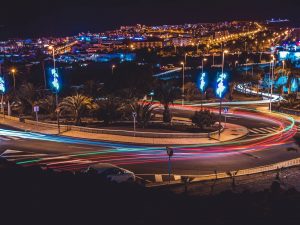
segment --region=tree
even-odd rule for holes
[[[38,101],[40,107],[46,111],[49,115],[52,120],[56,118],[56,98],[53,94],[51,95],[47,95],[45,98]]]
[[[163,121],[166,122],[170,122],[171,120],[171,116],[169,106],[171,103],[172,105],[174,101],[180,97],[181,91],[178,87],[173,86],[170,82],[159,82],[156,89],[154,92],[156,97],[164,107],[163,117]]]
[[[184,85],[185,87],[184,86],[185,92],[185,96],[188,101],[191,101],[195,99],[195,97],[196,97],[200,95],[200,91],[199,90],[194,82],[189,82]]]
[[[138,102],[138,101],[133,104],[131,104],[132,111],[136,113],[136,119],[139,125],[143,127],[144,129],[148,124],[149,122],[153,117],[154,116],[153,111],[154,111],[156,107],[154,106],[152,102],[148,102],[146,101]]]
[[[118,98],[110,96],[102,100],[98,100],[96,103],[97,103],[98,108],[96,111],[97,117],[101,120],[103,120],[105,125],[107,125],[121,118],[122,116],[123,106]]]
[[[18,92],[18,96],[25,108],[25,110],[27,105],[28,107],[28,104],[31,108],[31,113],[35,112],[34,111],[34,106],[36,105],[38,98],[38,94],[36,91],[36,89],[32,83],[23,83],[20,88]]]
[[[92,98],[83,95],[77,94],[76,95],[70,96],[67,97],[63,99],[58,108],[60,109],[62,113],[65,112],[71,113],[72,116],[75,122],[75,125],[79,125],[81,123],[81,119],[84,114],[85,113],[90,110],[95,109],[96,106],[95,105],[93,102]]]
[[[202,129],[205,127],[210,127],[215,124],[217,120],[215,114],[211,113],[209,110],[206,110],[202,111],[196,111],[192,117],[192,123],[196,125],[198,127]]]

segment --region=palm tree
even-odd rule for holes
[[[24,106],[28,105],[31,107],[31,111],[33,114],[34,110],[34,106],[36,105],[38,98],[38,94],[36,91],[36,89],[32,83],[23,83],[20,88],[18,92],[18,96]]]
[[[141,102],[136,101],[135,103],[129,105],[131,106],[133,112],[135,112],[137,116],[136,117],[138,124],[142,126],[144,129],[148,124],[149,122],[154,116],[153,112],[157,107],[154,106],[152,102],[143,101]]]
[[[174,101],[180,97],[181,92],[180,88],[174,86],[169,82],[160,82],[154,92],[156,97],[164,107],[163,117],[163,121],[166,122],[170,122],[171,120],[171,116],[169,106],[171,103],[172,105]]]
[[[48,114],[49,112],[50,119],[55,119],[56,117],[56,97],[53,95],[48,95],[43,99],[39,100],[39,102],[38,102],[41,108],[44,109]]]
[[[62,112],[70,112],[75,122],[75,125],[79,125],[81,123],[81,119],[84,114],[84,113],[95,108],[95,104],[93,103],[93,99],[84,95],[76,94],[76,95],[65,97],[59,105],[58,107],[61,111]]]
[[[122,117],[122,113],[123,105],[119,99],[114,97],[113,97],[110,96],[105,99],[101,100],[98,100],[96,103],[98,108],[96,112],[97,116],[100,120],[103,120],[105,125],[107,125],[121,118]]]
[[[200,91],[199,90],[194,82],[189,82],[184,85],[185,92],[184,96],[186,96],[187,100],[190,101],[194,100],[195,98],[196,97],[201,95]]]

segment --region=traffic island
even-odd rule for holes
[[[208,144],[231,141],[236,139],[240,139],[248,134],[248,128],[234,124],[226,123],[226,128],[222,123],[221,136],[218,131],[207,133],[183,133],[179,132],[175,133],[151,132],[137,132],[122,130],[99,129],[73,126],[62,125],[60,129],[62,131],[59,135],[71,137],[105,141],[140,144],[151,145],[181,145],[204,144]],[[20,122],[17,117],[7,117],[0,121],[3,124],[15,128],[30,132],[36,132],[46,134],[57,134],[57,127],[55,124],[51,124],[26,120],[24,122]]]

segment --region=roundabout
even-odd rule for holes
[[[166,146],[171,147],[174,152],[172,159],[172,174],[192,176],[207,174],[211,174],[216,171],[223,172],[234,170],[246,169],[275,163],[299,157],[298,151],[288,151],[289,148],[297,149],[298,147],[293,138],[297,132],[294,120],[285,114],[264,112],[236,107],[232,107],[227,117],[227,124],[237,124],[247,130],[243,136],[233,137],[226,141],[222,140],[222,136],[226,130],[222,134],[220,139],[217,133],[204,141],[199,138],[195,144],[187,138],[182,138],[185,140],[184,144],[171,144],[163,143],[156,145],[150,144],[102,140],[97,139],[91,134],[88,135],[90,139],[80,138],[66,134],[60,136],[9,130],[5,129],[0,130],[0,135],[14,136],[21,138],[12,142],[6,141],[2,145],[2,157],[6,157],[23,166],[42,165],[48,168],[60,171],[77,171],[85,168],[92,164],[99,163],[112,163],[130,170],[146,180],[160,182],[165,180],[156,177],[163,177],[163,174],[167,174],[168,168],[168,157],[166,153]],[[175,114],[186,115],[198,110],[200,106],[194,105],[180,106],[182,105],[174,105],[172,109]],[[273,132],[262,134],[256,134],[248,131],[265,127],[273,126]],[[211,110],[218,112],[217,108],[210,107]],[[174,139],[178,142],[178,137]],[[26,158],[26,154],[31,155]]]

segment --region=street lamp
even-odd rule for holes
[[[183,91],[182,98],[182,107],[184,104],[184,86],[185,72],[185,63],[183,62],[181,62],[182,68],[182,93]]]
[[[225,53],[226,55],[229,51],[228,50],[224,50],[222,56],[222,72],[220,78],[221,78],[220,83],[220,87],[221,89],[219,91],[220,102],[219,109],[219,137],[220,139],[221,131],[221,116],[222,100],[222,92],[223,92],[225,88],[223,84],[223,80],[227,77],[224,74],[224,63]],[[219,87],[218,88],[219,90]]]
[[[53,46],[49,46],[49,50],[52,50],[53,66],[53,68],[52,73],[55,79],[55,89],[56,105],[57,120],[58,134],[60,134],[60,123],[59,116],[60,112],[59,112],[60,110],[58,108],[58,90],[59,86],[58,85],[58,81],[57,77],[58,75],[56,71],[55,53],[55,47]]]
[[[235,67],[237,67],[238,61],[235,61]]]
[[[202,60],[202,75],[204,71],[204,61],[208,61],[206,60],[208,59],[204,58]]]
[[[269,109],[270,107],[270,112],[272,112],[272,103],[273,87],[274,71],[274,64],[275,60],[274,55],[272,55],[272,59],[270,63],[271,80],[270,91],[270,96],[271,94],[270,99],[270,105]]]
[[[185,56],[184,65],[188,64],[187,63],[187,53],[185,53]]]
[[[215,53],[213,53],[213,67],[215,64],[215,59],[214,61],[215,57]]]
[[[114,65],[112,65],[112,76],[114,74],[114,70],[116,66]]]
[[[16,70],[17,69],[13,68],[12,67],[11,72],[13,76],[14,90],[15,92],[16,85],[16,81],[15,76]]]
[[[248,75],[248,65],[249,59],[247,57],[246,62],[246,75]]]
[[[56,69],[55,55],[55,50],[54,46],[49,46],[49,50],[52,50],[53,66],[53,68]]]

